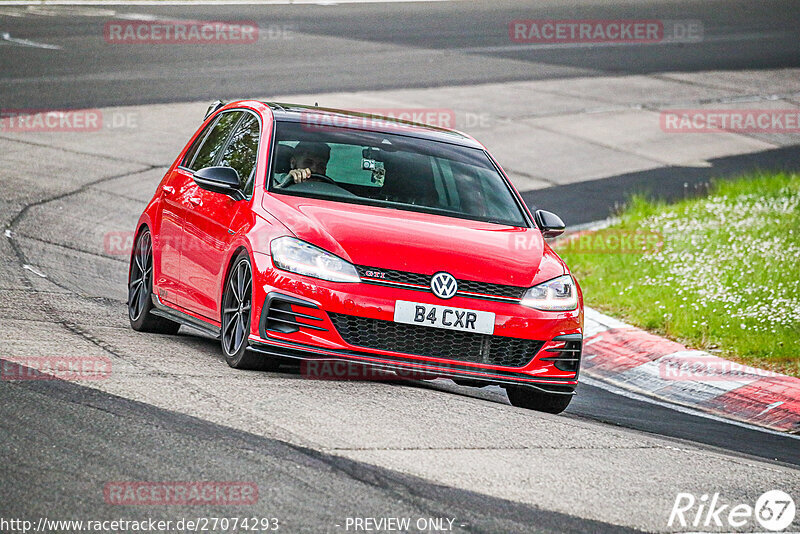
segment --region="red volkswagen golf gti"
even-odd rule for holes
[[[176,333],[180,325],[190,325],[220,339],[226,362],[236,369],[276,369],[280,359],[337,359],[425,377],[446,377],[467,385],[501,384],[513,405],[557,413],[567,408],[577,384],[582,347],[583,307],[581,290],[564,263],[543,239],[563,233],[564,225],[556,215],[541,210],[532,215],[498,164],[478,141],[454,131],[350,112],[284,104],[245,101],[212,105],[204,123],[172,165],[138,221],[129,273],[129,318],[137,331]]]

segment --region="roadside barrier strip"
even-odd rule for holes
[[[581,369],[586,375],[624,389],[721,416],[780,431],[800,434],[800,379],[735,363],[702,351],[692,350],[678,343],[665,339],[624,323],[587,307],[585,314],[584,354]]]

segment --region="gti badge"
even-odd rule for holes
[[[452,298],[458,292],[458,284],[455,278],[450,274],[446,272],[439,272],[432,276],[430,285],[433,292],[437,297],[444,299]]]

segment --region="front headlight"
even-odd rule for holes
[[[307,276],[318,278],[334,282],[359,282],[360,278],[357,271],[353,265],[339,257],[313,245],[292,237],[284,236],[271,241],[271,252],[273,263],[277,268]]]
[[[578,298],[576,285],[573,279],[570,275],[564,275],[533,287],[526,291],[521,301],[522,305],[541,310],[550,311],[567,311],[575,309],[578,303]]]

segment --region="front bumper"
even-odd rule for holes
[[[437,376],[468,379],[488,383],[525,383],[553,393],[571,393],[577,384],[582,338],[583,314],[581,306],[571,312],[546,312],[527,308],[513,302],[496,302],[457,296],[444,302],[428,291],[420,291],[362,283],[336,283],[319,280],[274,269],[269,255],[255,254],[254,302],[265,303],[260,310],[254,309],[252,330],[249,349],[267,355],[303,359],[317,358],[346,360],[392,370],[410,370]],[[446,334],[453,331],[419,326],[399,326],[412,329],[396,332],[398,324],[394,322],[394,302],[403,300],[493,312],[496,318],[494,335],[469,334]],[[364,325],[375,330],[371,336],[356,336],[360,344],[352,344],[354,337],[341,330],[342,321],[349,319],[348,324]],[[506,358],[496,349],[489,358],[491,342],[495,348],[508,350],[525,345],[527,358]],[[432,347],[430,337],[435,334],[443,336],[442,350],[427,353],[414,347]],[[399,340],[414,329],[422,329],[420,340],[428,342],[397,344]],[[447,350],[456,347],[481,347],[470,353]],[[388,333],[395,343],[382,343]],[[464,346],[464,337],[479,336],[483,341],[470,338]],[[390,350],[408,346],[408,350]]]

